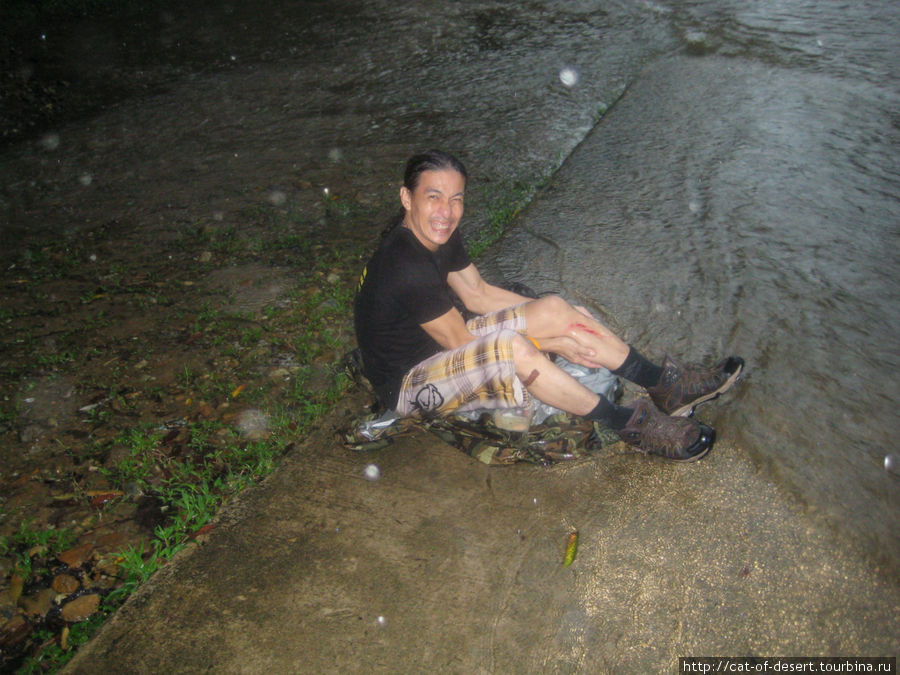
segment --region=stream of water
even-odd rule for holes
[[[736,352],[748,359],[747,379],[729,402],[710,412],[724,442],[740,445],[813,511],[890,560],[900,552],[900,478],[885,468],[885,459],[897,451],[900,342],[900,254],[900,175],[899,5],[888,1],[857,3],[800,0],[754,3],[724,0],[634,4],[633,10],[664,17],[684,47],[659,57],[634,78],[625,95],[576,150],[495,256],[496,266],[507,275],[595,304],[627,338],[658,358],[666,351],[701,361]],[[523,254],[532,264],[522,270]]]

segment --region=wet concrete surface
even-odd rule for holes
[[[68,672],[630,672],[675,672],[681,655],[895,655],[897,584],[804,516],[738,449],[721,445],[700,464],[680,466],[628,453],[607,455],[547,469],[530,466],[487,468],[422,431],[370,456],[347,452],[334,442],[334,427],[325,425],[264,484],[247,492],[227,510],[210,542],[176,559],[144,586],[71,663]],[[576,562],[563,569],[563,549],[570,529],[581,530]],[[362,476],[369,461],[381,466],[381,479],[371,483]],[[339,428],[354,399],[340,404],[332,422]]]

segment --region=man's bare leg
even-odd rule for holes
[[[517,337],[513,342],[513,358],[517,375],[531,394],[541,402],[579,416],[584,416],[591,412],[598,404],[600,397],[585,387],[570,375],[557,366],[548,358],[539,351],[526,339]]]
[[[593,352],[590,365],[603,366],[613,371],[623,365],[630,350],[629,346],[605,326],[595,319],[584,314],[558,296],[547,296],[524,304],[523,311],[527,324],[527,335],[538,340],[565,337],[569,337]]]

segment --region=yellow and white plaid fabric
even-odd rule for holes
[[[448,414],[474,410],[529,406],[532,400],[514,371],[512,340],[518,334],[524,334],[527,326],[520,305],[471,319],[467,324],[468,330],[480,338],[458,348],[441,352],[413,367],[403,379],[396,411],[402,416],[420,415],[428,413]]]

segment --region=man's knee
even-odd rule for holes
[[[559,316],[572,310],[571,305],[561,297],[557,295],[548,295],[528,303],[527,308],[532,312],[543,318],[551,318]]]
[[[548,295],[528,303],[525,307],[524,311],[529,333],[533,330],[542,331],[558,329],[562,325],[570,321],[574,310],[568,302],[558,295]]]

